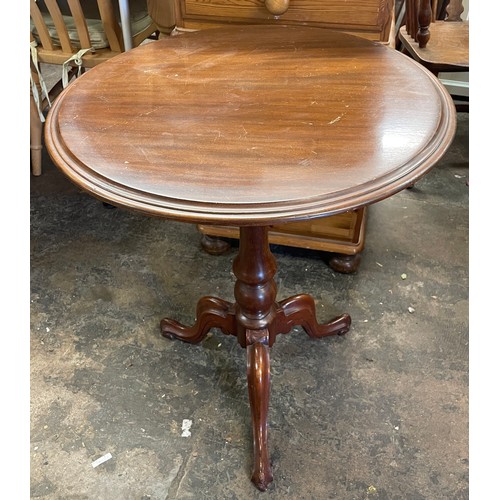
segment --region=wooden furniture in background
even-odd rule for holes
[[[309,25],[352,34],[393,46],[395,38],[394,29],[394,0],[351,0],[347,3],[342,0],[246,0],[176,0],[176,27],[184,29],[195,30],[233,24]],[[312,222],[307,220],[284,226],[274,225],[269,232],[270,243],[321,251],[327,255],[329,266],[337,272],[350,273],[357,271],[361,260],[361,253],[364,247],[368,209],[358,209]],[[223,254],[231,248],[231,243],[228,239],[237,239],[239,232],[237,227],[223,227],[215,225],[200,225],[199,229],[202,234],[201,244],[205,251],[213,255]],[[150,4],[161,2],[161,0],[150,0]],[[259,71],[258,64],[254,64],[255,72]],[[307,180],[303,187],[308,190]]]
[[[338,272],[349,273],[357,271],[361,258],[360,252],[364,249],[367,217],[367,207],[354,210],[324,218],[270,226],[268,236],[272,244],[296,247],[326,252],[329,254],[328,261],[330,267]],[[239,228],[235,227],[203,224],[197,227],[202,234],[201,243],[206,252],[213,255],[217,255],[227,252],[231,246],[230,242],[220,238],[233,239],[239,238]]]
[[[279,334],[289,333],[294,326],[301,326],[312,339],[345,334],[352,320],[346,313],[325,324],[317,324],[314,297],[302,293],[277,302],[276,262],[269,248],[268,227],[340,214],[372,204],[399,192],[427,173],[446,151],[455,135],[456,113],[451,97],[438,79],[402,53],[371,41],[331,30],[302,26],[262,25],[218,28],[159,40],[121,54],[81,76],[76,84],[68,86],[49,112],[45,132],[47,148],[55,164],[76,184],[103,201],[147,214],[186,222],[240,227],[240,249],[232,267],[235,275],[234,304],[210,295],[199,299],[194,326],[185,326],[168,317],[160,321],[162,335],[194,344],[202,341],[212,327],[221,329],[224,334],[235,336],[247,354],[247,378],[254,439],[254,464],[252,480],[262,491],[273,481],[267,436],[270,389],[270,349]]]
[[[308,25],[327,28],[357,35],[369,39],[390,43],[393,24],[394,0],[350,0],[347,5],[345,0],[212,0],[175,0],[176,4],[177,26],[190,29],[200,29],[229,24],[269,24]]]
[[[79,67],[83,71],[110,59],[124,51],[123,34],[118,21],[119,13],[117,0],[95,0],[91,1],[73,0],[30,0],[30,40],[36,47],[37,63],[31,62],[31,76],[40,90],[40,80],[35,66],[41,63],[61,66],[61,76],[64,65],[68,60],[69,75],[68,80],[77,75]],[[130,0],[131,20],[133,39],[133,45],[137,46],[156,32],[157,28],[147,11],[146,0]],[[31,111],[30,120],[30,138],[32,169],[34,175],[41,175],[42,121],[32,94],[30,98]],[[46,111],[48,105],[63,89],[63,77],[48,91],[48,99],[40,93],[40,112]],[[91,49],[83,53],[76,57],[82,49]]]
[[[169,36],[175,27],[176,21],[176,17],[175,8],[176,10],[175,0],[147,0],[147,6],[149,15],[150,15],[157,27],[159,32],[159,38]]]
[[[406,21],[399,31],[399,38],[401,42],[402,51],[433,72],[436,76],[442,72],[469,72],[469,22],[461,19],[464,9],[462,0],[452,0],[443,3],[436,0],[405,0],[406,12]],[[461,111],[468,111],[468,106],[457,102],[457,108]],[[445,13],[445,20],[439,20],[438,14],[442,8]]]

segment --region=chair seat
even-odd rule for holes
[[[92,48],[97,50],[109,47],[109,43],[105,33],[101,19],[87,19],[87,25]],[[131,27],[132,36],[135,36],[150,28],[152,21],[147,11],[136,10],[130,13]],[[78,49],[82,48],[80,42],[75,22],[72,16],[63,15],[64,22],[68,31],[68,35],[74,47]],[[52,41],[55,46],[59,47],[61,46],[55,25],[49,13],[43,11],[42,15],[49,32]],[[40,42],[32,19],[30,28],[37,42]]]
[[[400,29],[399,36],[403,45],[413,58],[423,65],[432,70],[440,71],[467,71],[469,68],[469,25],[468,21],[460,22],[437,21],[432,23],[430,30],[431,32],[431,39],[425,48],[419,48],[419,44],[412,39],[410,35],[407,34],[405,25]]]

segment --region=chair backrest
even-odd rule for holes
[[[394,38],[394,0],[237,0],[176,0],[176,25],[179,27],[195,29],[230,23],[251,24],[305,24],[333,29],[362,36],[369,39],[385,42],[390,42]]]
[[[39,61],[51,64],[62,64],[83,49],[91,49],[82,56],[83,67],[92,67],[124,51],[123,35],[119,22],[119,13],[117,0],[30,0],[30,35],[31,41],[36,41]],[[146,1],[142,0],[143,7],[136,1],[131,1],[131,10],[133,43],[135,47],[156,31],[156,26],[147,13]]]
[[[44,110],[69,82],[75,76],[86,69],[91,68],[125,51],[122,29],[119,23],[120,15],[118,0],[30,0],[30,107],[31,114],[30,123],[30,143],[32,158],[32,167],[34,175],[41,175],[42,126],[44,119]],[[129,0],[129,7],[132,41],[132,48],[137,46],[157,31],[157,27],[149,15],[147,9],[147,0]],[[61,77],[47,87],[40,63],[62,66]]]
[[[431,23],[433,23],[440,19],[449,22],[462,22],[461,14],[464,12],[463,0],[405,0],[406,14],[406,31],[413,40],[419,43],[419,48],[425,48],[430,38]]]

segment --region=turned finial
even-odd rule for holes
[[[271,14],[276,15],[281,15],[285,13],[288,9],[289,5],[289,0],[265,0],[265,5],[267,9]]]

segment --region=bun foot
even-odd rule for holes
[[[328,264],[334,271],[346,274],[354,273],[358,270],[361,260],[361,256],[359,253],[352,255],[346,255],[342,254],[334,253],[329,260]]]
[[[231,247],[230,243],[222,239],[213,237],[203,234],[201,240],[201,246],[208,254],[213,255],[221,255],[229,251]]]

